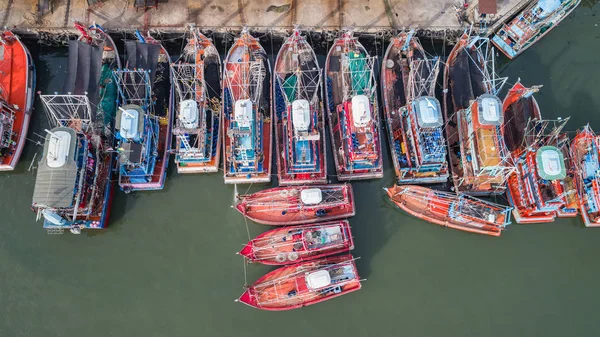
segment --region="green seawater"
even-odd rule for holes
[[[261,311],[233,302],[243,291],[245,280],[250,284],[273,267],[248,265],[245,276],[242,258],[234,254],[248,241],[247,227],[252,237],[270,228],[248,222],[231,208],[235,187],[224,185],[222,175],[177,175],[171,164],[164,191],[133,194],[115,193],[110,228],[100,233],[76,235],[47,235],[30,208],[36,170],[28,171],[34,155],[42,150],[35,143],[47,125],[45,112],[37,99],[27,147],[16,172],[0,174],[0,337],[99,337],[118,336],[135,337],[306,336],[505,337],[599,337],[600,229],[583,228],[579,217],[538,225],[511,225],[500,238],[485,237],[440,227],[408,216],[391,205],[382,189],[394,182],[388,149],[385,145],[385,179],[354,183],[357,215],[351,219],[358,269],[365,280],[363,290],[304,309],[277,313]],[[500,66],[501,73],[513,84],[519,76],[525,85],[544,84],[537,96],[544,117],[572,116],[567,128],[574,130],[587,122],[600,133],[600,21],[596,15],[599,7],[581,7],[536,45],[515,60]],[[66,49],[31,46],[38,72],[38,91],[51,92],[61,89],[66,67]],[[241,194],[249,187],[237,186]],[[255,185],[251,191],[263,188]]]

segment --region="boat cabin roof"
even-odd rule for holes
[[[440,103],[436,98],[428,96],[423,96],[418,98],[413,101],[413,108],[416,114],[419,126],[423,128],[428,128],[441,127],[443,124],[443,119],[441,113]]]
[[[143,110],[140,106],[131,104],[119,108],[117,111],[115,127],[119,132],[120,138],[125,139],[133,139],[135,140],[140,139],[142,132],[144,128],[144,114]]]
[[[179,106],[179,113],[178,117],[184,128],[189,129],[194,129],[198,127],[199,123],[199,112],[198,105],[195,100],[189,99],[181,102]]]
[[[331,284],[331,278],[330,274],[328,270],[319,270],[314,272],[306,274],[306,283],[309,288],[314,289],[319,289],[327,286]]]
[[[355,127],[366,127],[371,120],[370,105],[369,98],[365,95],[357,95],[352,97],[351,101],[352,105],[352,112],[353,122]]]
[[[538,17],[543,18],[547,17],[549,15],[560,7],[561,7],[561,0],[539,0],[537,4],[536,8],[533,9],[533,13],[535,13]]]
[[[493,95],[487,94],[483,94],[478,99],[478,117],[479,123],[483,125],[498,126],[502,124],[503,122],[502,103],[499,98]]]
[[[537,150],[536,156],[537,170],[538,174],[542,179],[549,180],[558,180],[566,178],[566,170],[564,162],[564,157],[561,151],[557,148],[553,146],[543,146]]]
[[[322,191],[318,188],[311,188],[309,189],[303,189],[301,192],[301,200],[303,204],[308,205],[314,205],[318,204],[322,202]]]
[[[303,99],[293,101],[292,106],[292,120],[293,126],[295,131],[308,131],[310,124],[310,105],[308,100]]]
[[[40,161],[36,178],[33,197],[33,203],[42,206],[58,208],[71,207],[73,200],[73,193],[77,176],[77,165],[74,158],[77,147],[77,136],[74,130],[66,127],[58,127],[51,130],[46,136],[42,160]]]
[[[242,127],[250,127],[253,120],[253,116],[252,111],[253,110],[252,103],[251,99],[244,99],[236,101],[235,106],[234,117],[236,122]]]

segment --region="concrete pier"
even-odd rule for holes
[[[97,3],[89,6],[87,0],[49,0],[48,8],[38,8],[38,0],[4,0],[0,5],[0,26],[32,32],[71,29],[75,20],[90,24],[94,21],[112,32],[150,29],[172,32],[183,30],[187,24],[194,24],[203,29],[219,31],[240,29],[245,26],[255,31],[286,31],[297,25],[304,29],[325,30],[336,30],[352,26],[359,32],[373,32],[413,28],[437,31],[458,31],[470,26],[472,21],[476,27],[482,22],[477,10],[477,0],[472,0],[466,7],[463,0],[367,0],[361,1],[339,0],[156,0],[157,6],[135,8],[136,0],[121,0],[89,1]],[[498,14],[485,18],[482,30],[501,21],[531,0],[498,0]],[[154,5],[156,1],[150,0],[146,4]]]

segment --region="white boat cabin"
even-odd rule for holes
[[[301,99],[299,100],[295,100],[292,104],[292,122],[295,132],[307,132],[309,129],[311,120],[310,119],[310,105],[308,100]]]
[[[436,98],[428,96],[423,96],[418,98],[413,101],[413,108],[416,114],[419,127],[424,128],[430,128],[441,127],[443,124],[443,118],[441,112],[440,103]]]
[[[561,7],[561,0],[539,0],[537,4],[533,9],[532,11],[538,18],[543,19],[547,17]]]
[[[253,112],[252,101],[249,99],[237,100],[235,104],[234,116],[235,122],[237,122],[240,127],[246,128],[250,128],[253,121]]]
[[[72,136],[69,132],[65,131],[47,131],[50,135],[48,146],[47,156],[46,158],[48,167],[53,168],[59,168],[65,166],[70,152],[70,147],[72,140]]]
[[[198,128],[199,122],[199,112],[198,105],[195,100],[188,99],[190,100],[185,100],[180,103],[179,108],[179,119],[183,127],[187,129],[194,129]]]
[[[564,157],[561,151],[557,148],[553,146],[544,146],[539,148],[536,154],[537,159],[536,159],[538,174],[542,179],[549,180],[558,180],[566,178],[566,170],[564,162]]]
[[[301,200],[303,204],[308,205],[316,205],[322,202],[322,191],[318,188],[312,188],[308,189],[305,189],[301,191]]]
[[[502,103],[499,98],[493,95],[488,94],[484,94],[478,98],[478,120],[481,125],[498,126],[502,124],[503,120]]]
[[[320,270],[307,274],[305,278],[307,286],[312,289],[319,289],[327,286],[331,284],[331,278],[330,274],[328,270]]]
[[[119,134],[121,138],[126,139],[137,139],[140,135],[139,122],[142,117],[139,110],[131,108],[125,109],[119,108],[120,113],[119,120]]]
[[[365,95],[357,95],[352,97],[351,101],[352,107],[352,114],[354,127],[364,127],[368,126],[371,120],[370,103],[368,97]]]

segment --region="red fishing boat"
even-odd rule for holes
[[[396,185],[385,190],[391,200],[401,209],[414,216],[432,223],[468,232],[493,236],[500,236],[501,232],[510,222],[510,212],[511,208],[469,196],[465,194],[457,194],[439,191],[415,185],[406,185],[400,186]]]
[[[496,96],[507,79],[496,77],[493,50],[488,39],[464,33],[449,55],[444,74],[444,96],[443,96],[446,125],[445,129],[449,147],[449,155],[455,191],[479,196],[496,195],[504,193],[508,176],[514,171],[500,133],[502,121],[501,101]]]
[[[439,58],[428,58],[421,44],[412,31],[408,33],[401,33],[391,40],[382,63],[381,76],[381,83],[388,134],[394,167],[396,172],[397,182],[401,184],[437,183],[446,182],[449,176],[448,169],[446,144],[443,132],[444,123],[439,101],[435,97],[435,90],[440,64]]]
[[[352,217],[355,213],[353,192],[350,184],[340,184],[336,185],[295,186],[271,188],[249,195],[238,195],[236,209],[246,217],[255,222],[268,225],[293,225]]]
[[[271,178],[271,130],[272,110],[270,106],[270,64],[265,51],[257,39],[244,29],[231,47],[224,61],[222,104],[224,119],[224,175],[225,183],[237,184],[242,183],[269,182]]]
[[[377,92],[374,77],[374,65],[377,57],[371,57],[351,31],[345,31],[341,37],[335,40],[328,54],[325,65],[326,97],[329,124],[332,146],[338,179],[343,180],[370,179],[383,177],[383,172]]]
[[[252,262],[257,262],[269,265],[283,265],[302,262],[316,259],[352,250],[354,245],[349,222],[346,220],[315,224],[307,226],[305,225],[277,228],[266,232],[258,236],[252,240],[241,250],[240,254]]]
[[[282,46],[275,62],[273,78],[273,88],[275,124],[276,155],[278,166],[278,177],[280,185],[322,184],[327,183],[325,147],[325,127],[321,89],[321,69],[318,64],[317,58],[312,48],[305,38],[301,36],[299,30],[295,30]]]
[[[320,260],[304,262],[279,268],[267,274],[258,280],[242,294],[238,301],[258,309],[277,311],[295,309],[325,301],[361,289],[360,280],[354,259],[351,255],[345,255],[325,258]]]
[[[526,88],[518,82],[510,90],[503,104],[504,118],[502,133],[516,169],[509,177],[507,193],[510,205],[514,207],[513,214],[517,223],[531,223],[552,222],[557,217],[576,217],[578,206],[575,183],[572,172],[567,166],[571,164],[564,159],[569,157],[569,137],[562,131],[569,119],[542,120],[540,110],[533,94],[538,91],[539,87]]]
[[[583,129],[578,132],[571,144],[571,158],[577,189],[579,200],[579,207],[585,226],[590,227],[600,227],[600,139],[587,124]]]
[[[35,71],[33,61],[29,52],[16,35],[9,31],[0,31],[0,171],[9,171],[14,169],[18,162],[24,146],[31,115],[35,81]]]

